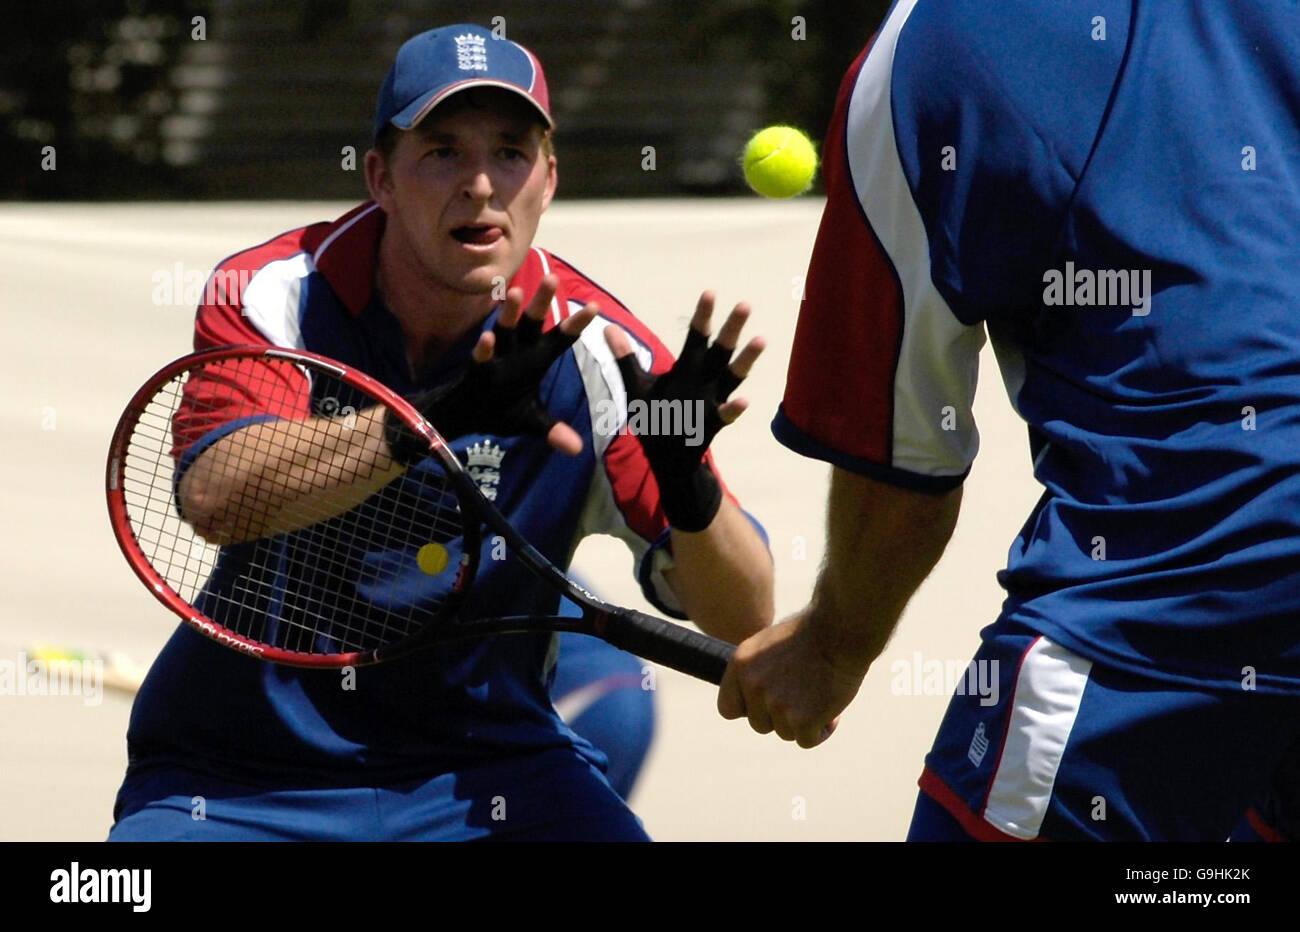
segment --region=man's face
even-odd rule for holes
[[[452,290],[467,294],[491,292],[498,277],[508,282],[522,265],[542,215],[551,200],[556,186],[556,160],[543,145],[542,129],[535,111],[511,92],[481,87],[459,93],[441,104],[412,131],[400,132],[390,158],[366,165],[372,192],[389,219],[386,235],[399,237],[398,252],[427,275]]]

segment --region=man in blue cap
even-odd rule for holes
[[[510,522],[551,559],[564,566],[584,535],[612,533],[630,546],[644,594],[660,610],[736,642],[772,620],[772,568],[762,532],[723,488],[706,450],[714,434],[744,410],[744,400],[728,398],[763,348],[757,338],[731,358],[749,309],[739,304],[709,347],[712,294],[702,295],[680,363],[623,305],[563,260],[532,244],[557,184],[548,93],[540,64],[530,52],[477,26],[461,25],[425,32],[404,44],[378,98],[374,147],[364,163],[371,200],[338,220],[290,231],[222,262],[222,280],[248,283],[197,309],[195,347],[266,342],[312,350],[356,366],[410,397],[445,435]],[[116,806],[112,840],[460,840],[644,840],[646,833],[603,775],[604,756],[562,722],[546,692],[554,676],[555,640],[549,633],[501,636],[447,645],[341,677],[336,673],[278,667],[239,656],[180,626],[153,667],[136,700],[128,736],[130,763]],[[559,596],[488,551],[466,611],[494,615],[557,611]],[[629,400],[669,397],[704,411],[691,436],[639,436],[627,430]],[[564,335],[541,382],[521,389],[508,374],[522,347],[554,328]],[[386,439],[395,456],[404,455],[399,430]]]

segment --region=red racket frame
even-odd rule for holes
[[[155,597],[193,629],[220,644],[264,660],[306,668],[334,668],[378,663],[380,651],[357,651],[332,654],[318,654],[281,649],[251,640],[199,613],[152,567],[131,526],[122,479],[122,469],[134,428],[160,389],[182,373],[216,360],[271,358],[293,362],[306,361],[324,369],[349,386],[399,414],[405,424],[430,442],[430,453],[444,459],[454,457],[442,437],[429,430],[420,414],[409,402],[372,377],[318,354],[303,350],[251,345],[204,350],[179,358],[156,372],[132,397],[118,423],[111,442],[106,469],[107,505],[115,537],[130,567]],[[477,566],[463,561],[451,591],[462,594]],[[391,646],[382,650],[384,657],[394,652]]]

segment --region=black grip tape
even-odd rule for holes
[[[630,610],[620,610],[610,613],[605,623],[602,635],[608,642],[643,658],[715,684],[720,684],[725,670],[734,652],[734,645],[658,618]]]

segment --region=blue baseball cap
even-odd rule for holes
[[[403,131],[415,126],[447,97],[472,87],[499,87],[517,93],[535,107],[548,128],[554,129],[554,121],[549,112],[549,94],[540,62],[530,51],[513,41],[495,36],[490,30],[474,24],[459,24],[427,31],[410,39],[402,45],[379,93],[375,118],[375,137],[390,123]]]

